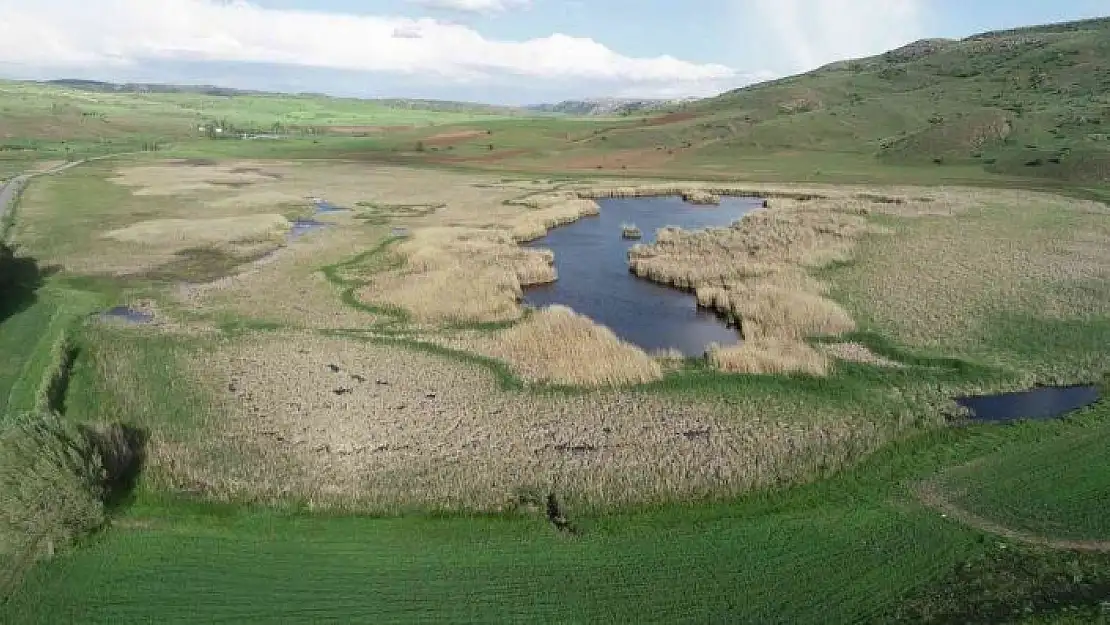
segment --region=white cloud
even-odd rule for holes
[[[392,35],[393,38],[404,39],[419,39],[423,37],[422,33],[418,28],[410,26],[399,26],[394,28]]]
[[[470,13],[485,14],[502,13],[510,10],[527,7],[531,4],[531,0],[408,0],[410,3],[433,9]]]
[[[750,28],[751,35],[765,50],[775,52],[775,69],[787,72],[805,71],[833,61],[879,54],[925,36],[926,28],[923,0],[738,0],[736,4],[742,19]]]
[[[669,56],[639,58],[622,55],[593,40],[556,33],[546,37],[522,41],[489,40],[467,26],[426,19],[269,9],[241,0],[0,0],[0,64],[44,68],[89,68],[133,67],[161,61],[266,63],[470,82],[513,80],[527,82],[586,81],[649,89],[664,85],[675,91],[694,93],[727,89],[743,78],[724,65],[686,62]]]

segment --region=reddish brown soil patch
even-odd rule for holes
[[[579,170],[588,169],[633,169],[638,170],[661,167],[673,160],[674,156],[665,150],[647,149],[630,149],[603,153],[577,156],[553,161],[552,165],[557,168],[562,167]]]
[[[527,154],[529,150],[517,149],[512,150],[496,151],[485,154],[470,156],[440,156],[430,157],[426,159],[428,162],[441,163],[445,164],[450,163],[468,163],[495,162]]]
[[[475,137],[488,135],[486,130],[468,129],[459,131],[440,133],[421,139],[426,145],[433,146],[442,146],[453,145]]]

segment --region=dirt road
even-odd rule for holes
[[[6,221],[16,199],[28,182],[36,176],[56,174],[77,166],[88,160],[81,160],[66,163],[43,171],[22,174],[12,178],[0,187],[0,234],[4,234],[3,225]]]

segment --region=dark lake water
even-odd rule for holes
[[[101,319],[106,320],[116,320],[136,324],[142,324],[151,323],[154,318],[153,314],[148,312],[133,309],[126,306],[118,306],[101,313]]]
[[[1042,387],[1027,391],[997,395],[959,398],[956,402],[972,411],[972,421],[983,422],[1005,422],[1026,419],[1047,419],[1059,417],[1094,403],[1099,400],[1099,389],[1095,386],[1073,386],[1071,387]]]
[[[763,204],[759,198],[722,198],[720,206],[691,205],[676,197],[600,199],[601,216],[583,218],[572,224],[554,229],[545,237],[527,245],[554,251],[558,280],[552,284],[526,288],[525,302],[536,307],[558,304],[565,305],[609,328],[623,339],[647,350],[674,348],[689,356],[701,356],[709,343],[728,345],[738,343],[738,333],[714,314],[698,308],[691,294],[638,278],[628,271],[627,252],[635,243],[653,243],[657,229],[668,226],[696,229],[727,226]],[[621,233],[621,224],[634,224],[644,233],[640,241],[624,240]]]

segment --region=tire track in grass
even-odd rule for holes
[[[939,512],[944,516],[977,530],[1031,546],[1060,550],[1094,553],[1110,553],[1110,541],[1086,540],[1071,540],[1057,539],[1005,526],[961,507],[935,482],[927,481],[916,484],[912,490],[919,500],[927,506]]]

